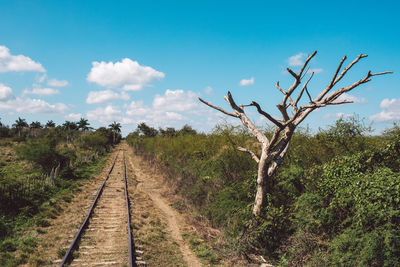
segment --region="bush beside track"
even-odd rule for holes
[[[400,189],[400,128],[396,125],[384,132],[382,136],[368,136],[370,129],[356,118],[339,120],[327,129],[314,134],[306,129],[300,129],[293,138],[289,153],[275,180],[270,181],[267,206],[262,217],[256,220],[250,215],[255,193],[256,164],[247,154],[237,151],[235,146],[244,146],[257,151],[257,143],[244,129],[230,126],[219,126],[210,134],[199,134],[193,131],[157,130],[145,125],[139,125],[138,129],[127,137],[128,143],[143,157],[164,170],[177,192],[189,201],[216,226],[224,229],[231,248],[239,251],[244,255],[261,255],[278,265],[300,265],[323,266],[341,265],[350,266],[396,266],[400,264]]]

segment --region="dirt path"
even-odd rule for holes
[[[188,245],[183,239],[181,230],[187,226],[178,213],[169,205],[167,200],[162,197],[162,182],[155,176],[150,174],[141,168],[138,158],[133,154],[131,149],[126,144],[127,158],[127,162],[132,169],[136,176],[138,184],[137,187],[137,191],[142,191],[150,198],[156,208],[160,210],[163,214],[161,215],[163,220],[166,220],[168,232],[179,247],[179,249],[187,266],[196,267],[201,265],[199,260],[190,249]]]

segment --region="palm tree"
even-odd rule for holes
[[[55,127],[55,123],[51,120],[50,120],[46,123],[45,127],[47,128],[51,128]]]
[[[18,121],[17,119],[15,122],[12,126],[16,128],[18,132],[19,137],[21,136],[21,132],[24,127],[28,127],[28,125],[25,119],[20,119],[22,118],[18,117]]]
[[[69,131],[76,130],[78,128],[76,123],[74,122],[68,121],[64,121],[66,122],[62,125],[65,130],[71,130]]]
[[[61,126],[66,130],[67,134],[67,143],[69,143],[70,135],[71,135],[73,130],[77,130],[78,128],[77,124],[74,122],[69,121],[65,121],[65,123]]]
[[[121,131],[121,124],[114,121],[113,123],[109,125],[109,126],[113,132],[113,141],[115,145],[116,139],[115,141],[116,137],[116,133],[120,133]]]
[[[43,128],[43,127],[39,121],[34,121],[36,122],[32,122],[29,127],[31,128],[29,129],[33,132],[33,136],[37,136],[38,130],[39,129]]]
[[[92,128],[87,126],[91,125],[89,124],[87,119],[81,118],[79,122],[77,124],[78,129],[81,129],[82,131],[86,131]]]

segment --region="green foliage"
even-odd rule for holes
[[[57,165],[60,160],[60,155],[57,154],[55,150],[55,144],[53,144],[47,139],[32,139],[27,142],[20,145],[17,149],[17,155],[22,159],[30,161],[36,164],[42,168],[42,169],[47,171]]]
[[[2,138],[11,137],[11,132],[9,128],[3,125],[0,125],[0,137]]]
[[[38,233],[44,232],[40,227],[46,227],[50,225],[49,219],[55,219],[60,210],[59,201],[69,202],[72,198],[72,191],[76,189],[79,180],[91,177],[102,169],[107,153],[113,143],[113,132],[109,129],[101,128],[93,133],[86,131],[66,131],[61,127],[54,127],[50,125],[47,129],[41,129],[41,135],[25,137],[21,131],[20,144],[16,145],[12,140],[1,140],[0,145],[6,147],[11,152],[6,152],[6,160],[0,158],[0,266],[15,266],[25,263],[36,247],[36,240],[32,237],[22,237],[28,227],[35,227]],[[30,182],[44,175],[49,175],[51,170],[58,166],[59,171],[58,176],[53,179],[51,184],[40,183],[35,186]],[[41,263],[41,257],[31,258],[32,264]],[[30,190],[26,191],[28,183]],[[12,153],[12,147],[16,153]]]
[[[149,126],[143,122],[144,123],[139,124],[138,127],[137,127],[140,134],[146,137],[153,137],[157,135],[158,133],[158,131],[154,128]]]
[[[300,129],[294,134],[287,157],[274,178],[268,181],[268,197],[266,209],[260,218],[254,219],[251,213],[255,192],[256,164],[247,154],[239,152],[234,148],[241,146],[247,147],[255,152],[259,152],[259,144],[243,128],[223,125],[218,127],[209,135],[193,133],[187,134],[160,129],[157,135],[146,135],[139,129],[127,137],[128,143],[136,148],[136,153],[140,154],[152,164],[156,164],[165,171],[178,192],[199,209],[200,214],[207,216],[214,225],[223,228],[233,247],[241,252],[262,254],[276,260],[276,264],[300,266],[304,265],[319,266],[398,266],[400,246],[400,194],[400,136],[397,125],[386,131],[383,136],[367,136],[371,129],[355,116],[347,119],[341,118],[332,126],[314,135],[307,129]],[[266,135],[270,134],[270,129],[265,129]]]
[[[110,147],[109,138],[105,135],[100,134],[102,133],[96,132],[94,133],[90,133],[83,135],[81,135],[78,141],[79,146],[83,149],[88,149],[103,153],[111,148]]]
[[[357,265],[360,261],[363,265],[372,266],[394,266],[400,264],[399,258],[396,253],[400,250],[400,231],[398,227],[400,220],[400,174],[385,166],[385,161],[371,161],[377,154],[370,152],[361,152],[352,156],[337,158],[322,167],[321,177],[309,177],[316,182],[314,189],[300,196],[296,204],[295,222],[302,231],[317,234],[331,241],[327,247],[328,259],[331,265]],[[392,151],[386,150],[381,154],[389,153]]]

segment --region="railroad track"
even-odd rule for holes
[[[98,190],[97,194],[84,222],[75,236],[60,265],[61,266],[137,266],[135,259],[135,249],[130,226],[130,205],[127,184],[125,156],[125,152],[120,150],[115,158],[111,167],[108,172],[104,181]]]

